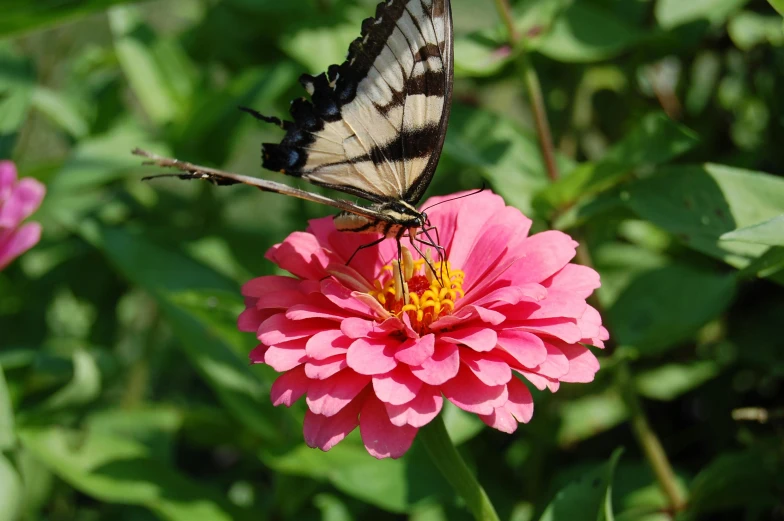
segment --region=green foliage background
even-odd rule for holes
[[[362,20],[373,12],[375,0],[160,0],[136,4],[118,0],[0,0],[0,158],[14,158],[22,174],[45,181],[49,194],[35,218],[45,226],[42,242],[0,275],[0,520],[324,520],[406,519],[428,521],[468,519],[466,513],[418,444],[400,461],[375,461],[353,436],[326,454],[304,447],[301,435],[302,407],[274,410],[269,403],[271,369],[247,365],[254,338],[236,331],[240,283],[274,269],[262,256],[268,247],[329,209],[239,187],[220,190],[202,183],[140,183],[151,171],[128,153],[135,146],[244,173],[276,177],[259,169],[259,144],[281,135],[235,110],[238,104],[283,116],[290,100],[303,94],[296,77],[341,61]],[[552,225],[577,237],[604,280],[597,299],[613,338],[592,385],[564,385],[558,394],[536,393],[534,420],[508,437],[457,411],[447,410],[447,426],[504,519],[572,521],[604,519],[660,521],[675,518],[632,432],[638,400],[667,452],[688,505],[677,519],[784,520],[782,463],[784,223],[784,53],[780,0],[528,0],[514,3],[515,18],[543,87],[563,177],[551,184],[543,167],[517,55],[504,44],[505,32],[491,0],[452,0],[456,27],[456,98],[443,157],[430,192],[439,195],[486,184],[536,220],[538,230]],[[737,408],[770,416],[763,422],[737,419]]]

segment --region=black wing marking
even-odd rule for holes
[[[268,117],[287,131],[280,144],[263,144],[263,167],[303,178],[313,183],[356,195],[377,203],[402,199],[413,205],[420,199],[431,180],[442,149],[451,99],[453,62],[452,24],[449,0],[389,0],[379,5],[375,17],[363,21],[361,36],[351,44],[347,59],[343,64],[330,66],[327,72],[316,76],[304,75],[299,79],[312,98],[295,100],[291,108],[292,122],[282,122]]]

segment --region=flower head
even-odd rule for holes
[[[266,363],[282,374],[272,386],[272,402],[289,406],[304,395],[308,408],[304,424],[305,441],[312,447],[328,450],[358,426],[367,451],[377,458],[401,456],[408,450],[417,432],[440,412],[445,398],[463,410],[476,414],[489,426],[510,433],[533,415],[533,399],[523,379],[539,389],[557,390],[562,382],[590,382],[600,365],[584,343],[600,347],[608,337],[598,313],[585,300],[600,284],[595,270],[570,263],[578,244],[562,232],[549,231],[529,236],[530,220],[492,193],[484,192],[471,197],[448,202],[429,215],[444,249],[442,253],[405,239],[401,261],[393,239],[358,252],[348,267],[345,263],[358,247],[369,242],[369,236],[336,231],[331,218],[312,220],[307,232],[296,232],[269,250],[266,257],[295,276],[261,276],[243,286],[247,309],[239,317],[239,329],[256,333],[261,344],[249,354],[254,363]],[[446,200],[435,197],[427,205]]]
[[[45,186],[33,178],[24,178],[17,181],[17,172],[14,163],[10,161],[0,161],[0,271],[4,268],[13,260],[36,244],[40,240],[41,228],[40,224],[34,222],[21,224],[23,220],[30,216],[40,205],[45,193]]]

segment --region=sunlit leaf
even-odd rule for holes
[[[720,368],[716,362],[707,360],[684,364],[667,364],[638,374],[635,379],[635,385],[640,394],[649,398],[667,401],[673,400],[685,393],[690,391],[715,378],[720,372]]]
[[[737,229],[723,234],[719,238],[724,241],[735,241],[772,246],[784,246],[784,213],[765,221],[749,226]]]
[[[20,478],[16,470],[9,460],[0,451],[0,521],[17,521],[22,510],[23,486]]]
[[[772,219],[784,213],[784,180],[767,174],[712,164],[697,166],[663,168],[657,175],[630,185],[622,197],[628,206],[639,215],[671,233],[681,242],[690,247],[717,258],[737,267],[743,267],[766,250],[765,246],[747,243],[720,240],[725,233]]]
[[[733,12],[739,9],[749,1],[747,0],[693,0],[686,2],[679,0],[657,0],[655,10],[655,15],[658,22],[663,28],[668,29],[691,22],[703,20],[713,24],[721,24]]]
[[[197,484],[167,465],[151,458],[148,449],[139,443],[122,437],[94,432],[76,432],[57,427],[36,429],[28,428],[19,434],[25,447],[62,479],[79,490],[101,501],[132,505],[141,505],[172,521],[210,520],[227,521],[250,518],[249,514],[231,505],[216,491]]]
[[[78,350],[73,353],[73,377],[69,383],[47,399],[42,406],[46,410],[57,410],[69,407],[83,405],[97,398],[101,391],[101,375],[95,360],[91,354],[83,350]]]
[[[559,444],[563,446],[567,446],[602,433],[622,423],[627,417],[628,411],[620,395],[613,391],[609,391],[601,394],[591,395],[565,402],[561,406],[559,417],[561,421],[557,436]]]

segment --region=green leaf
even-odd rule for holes
[[[613,516],[611,499],[612,491],[612,481],[616,465],[622,453],[622,449],[615,449],[608,462],[592,471],[586,473],[576,481],[558,492],[554,500],[550,503],[539,521],[613,521]]]
[[[5,0],[3,6],[3,15],[0,19],[0,37],[6,37],[19,34],[24,32],[74,20],[91,14],[117,4],[128,3],[136,0],[42,0],[31,2],[24,0]]]
[[[763,222],[731,231],[719,236],[722,241],[735,241],[772,246],[784,246],[784,213]]]
[[[16,470],[9,460],[0,451],[0,521],[18,521],[22,508],[23,488],[21,480]]]
[[[73,377],[69,383],[47,399],[42,405],[43,410],[53,411],[86,404],[98,398],[101,392],[101,375],[95,360],[92,355],[81,349],[73,352]]]
[[[713,379],[720,374],[720,367],[715,361],[706,360],[687,363],[677,363],[667,364],[638,374],[635,378],[635,384],[638,392],[645,397],[665,401],[671,401]]]
[[[10,450],[15,446],[14,416],[12,400],[6,382],[2,365],[0,365],[0,452]]]
[[[713,25],[718,25],[724,22],[730,14],[739,9],[749,1],[747,0],[692,0],[688,1],[676,0],[658,0],[655,9],[655,15],[659,25],[665,29],[669,29],[692,22],[703,20]]]
[[[728,26],[728,32],[730,37],[738,48],[744,51],[748,51],[757,45],[763,44],[775,46],[779,46],[784,45],[784,32],[782,29],[782,21],[780,16],[768,16],[750,11],[742,11],[730,19]]]
[[[712,164],[705,165],[662,168],[656,175],[632,184],[620,195],[625,204],[643,218],[673,234],[678,240],[691,248],[722,260],[736,267],[743,268],[752,260],[766,251],[767,247],[760,245],[720,240],[725,233],[769,220],[784,213],[784,180],[767,174]]]
[[[39,85],[35,87],[32,97],[32,106],[43,114],[65,131],[75,138],[83,138],[89,133],[89,125],[76,106],[65,94]]]
[[[526,133],[510,121],[492,113],[455,104],[450,117],[450,125],[445,144],[444,153],[446,157],[459,163],[462,168],[474,168],[493,184],[494,190],[505,198],[506,202],[515,206],[528,215],[532,213],[532,195],[547,184],[547,176],[537,141],[533,136]],[[570,169],[572,165],[570,160],[558,157],[559,167],[564,170]]]
[[[761,508],[778,504],[773,485],[776,457],[759,448],[754,448],[741,452],[721,454],[696,476],[691,485],[688,513],[692,515],[757,505]]]
[[[771,5],[777,12],[783,16],[784,16],[784,0],[768,0],[768,1]]]
[[[454,73],[456,77],[486,77],[495,75],[508,64],[513,57],[512,51],[508,45],[499,42],[483,33],[475,33],[462,37],[456,38],[454,43],[455,55]]]
[[[761,278],[767,278],[775,275],[784,268],[784,247],[776,246],[769,249],[762,255],[750,263],[744,268],[736,273],[739,279],[758,277]]]
[[[633,246],[621,244],[608,244],[596,250],[594,257],[596,267],[602,277],[603,285],[599,292],[599,297],[606,309],[605,317],[612,327],[616,342],[634,350],[639,354],[657,354],[674,347],[680,342],[689,338],[702,326],[722,313],[732,301],[735,293],[736,279],[732,274],[718,273],[671,260],[661,255]]]
[[[198,485],[166,464],[150,457],[149,449],[143,445],[125,438],[91,431],[83,432],[68,430],[58,427],[36,429],[28,428],[20,432],[20,438],[24,446],[57,475],[70,485],[84,493],[104,502],[144,506],[165,519],[172,521],[228,521],[250,518],[249,513],[234,507],[217,491]]]
[[[698,137],[693,131],[673,121],[662,112],[654,112],[647,115],[619,142],[610,149],[599,162],[582,164],[564,177],[545,189],[541,194],[552,206],[559,207],[570,205],[579,198],[589,196],[616,184],[633,169],[637,167],[662,164],[688,151],[698,143]]]
[[[569,63],[594,62],[611,58],[625,51],[640,41],[645,34],[641,29],[629,25],[606,10],[587,2],[575,2],[561,12],[548,32],[533,41],[532,49],[537,51],[552,59]]]
[[[160,41],[147,26],[142,23],[139,8],[132,6],[124,6],[111,9],[109,13],[109,19],[114,39],[114,44],[119,62],[132,89],[148,116],[157,124],[165,124],[175,119],[182,114],[187,98],[193,87],[189,82],[192,71],[183,53],[171,42]]]
[[[608,391],[603,393],[586,396],[565,402],[561,405],[559,413],[560,423],[557,435],[557,441],[560,446],[569,446],[583,440],[591,438],[620,424],[628,417],[628,411],[621,397],[615,391]]]
[[[273,409],[268,396],[268,388],[249,367],[247,354],[255,342],[253,338],[236,330],[236,313],[226,320],[226,316],[214,312],[224,305],[242,309],[241,295],[235,283],[188,257],[147,242],[141,235],[129,233],[121,229],[103,229],[84,226],[81,232],[92,244],[101,249],[124,276],[149,292],[156,298],[169,323],[191,362],[237,420],[272,444],[284,443],[287,426],[281,423],[287,413]],[[204,313],[204,309],[212,309],[213,313]]]
[[[143,170],[138,157],[131,155],[130,151],[136,146],[167,155],[168,150],[151,141],[147,133],[134,123],[129,121],[118,125],[105,134],[90,137],[80,141],[66,162],[49,184],[50,192],[65,192],[81,194],[90,189],[127,177],[130,172]]]
[[[28,110],[32,99],[35,80],[35,76],[31,61],[18,55],[9,45],[4,42],[0,41],[0,138],[12,135],[18,131],[27,117]],[[10,150],[0,149],[0,157],[10,155]],[[3,8],[4,14],[5,18],[5,8]]]
[[[309,448],[303,445],[282,455],[266,453],[262,454],[263,461],[277,472],[307,477],[321,481],[327,481],[344,493],[390,512],[407,513],[414,505],[433,500],[434,496],[451,497],[448,487],[421,447],[417,443],[400,459],[377,460],[369,456],[364,447],[355,441],[356,432],[327,452],[323,452]]]

